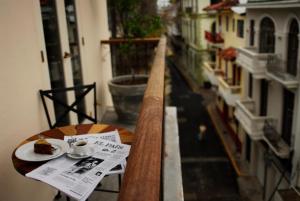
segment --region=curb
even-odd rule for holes
[[[219,137],[227,154],[232,165],[238,177],[239,176],[246,176],[241,170],[238,165],[235,158],[232,153],[232,152],[226,142],[225,138],[223,137],[222,130],[218,125],[215,118],[214,117],[212,110],[213,110],[212,105],[208,105],[210,106],[207,106],[207,110],[209,114],[213,124],[215,126],[217,133],[217,134]]]

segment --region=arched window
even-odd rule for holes
[[[275,26],[273,22],[270,18],[266,17],[264,18],[263,18],[260,24],[260,41],[259,52],[262,53],[274,53],[275,51]]]
[[[293,19],[291,22],[289,30],[288,38],[288,42],[287,61],[287,72],[292,75],[296,76],[297,74],[297,64],[298,58],[299,40],[298,36],[299,32],[299,27],[298,23],[296,19]]]

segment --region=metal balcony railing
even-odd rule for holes
[[[223,70],[217,68],[215,62],[204,62],[204,74],[213,86],[214,85],[218,85],[218,78],[219,76],[223,76],[224,74]]]
[[[280,59],[279,55],[269,55],[267,61],[267,75],[274,80],[277,81],[283,85],[288,88],[297,88],[299,84],[299,82],[296,75],[293,75],[285,70],[286,68],[286,66],[284,62]],[[297,68],[297,66],[294,67]]]
[[[275,54],[269,53],[259,53],[259,52],[256,48],[252,47],[247,47],[243,48],[237,48],[237,52],[238,52],[236,63],[243,67],[246,70],[251,73],[252,73],[253,77],[257,79],[266,78],[266,70],[269,56]]]
[[[111,49],[111,58],[112,62],[113,76],[126,75],[134,73],[137,74],[148,74],[151,68],[152,63],[155,52],[155,48],[158,46],[159,38],[135,38],[131,39],[115,38],[116,39],[102,40],[100,44],[109,44]]]
[[[235,106],[236,102],[236,101],[240,99],[241,87],[240,85],[232,85],[232,80],[223,78],[224,77],[219,77],[219,92],[227,104],[231,106]]]
[[[275,127],[276,121],[272,120],[266,120],[264,126],[263,131],[264,129],[264,134],[263,138],[264,140],[269,146],[274,153],[279,157],[284,158],[289,158],[290,148],[281,137],[281,136],[277,131]]]
[[[220,80],[220,87],[224,88],[224,89],[229,91],[230,93],[235,94],[239,94],[241,91],[241,86],[239,85],[235,85],[231,84],[233,83],[233,80],[232,79],[224,78],[221,77]]]
[[[236,103],[235,116],[251,139],[256,140],[262,140],[264,131],[263,131],[266,120],[270,120],[273,118],[266,116],[259,116],[255,114],[255,102],[252,100],[243,100],[239,101],[239,99]]]

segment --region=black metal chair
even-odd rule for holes
[[[50,129],[52,129],[58,126],[62,126],[64,123],[64,119],[67,118],[69,113],[72,112],[76,113],[83,119],[87,119],[97,124],[96,96],[96,83],[92,83],[94,84],[86,85],[80,85],[72,87],[64,88],[60,88],[49,90],[40,90],[40,94],[47,119]],[[85,112],[78,109],[78,106],[83,103],[86,96],[90,91],[93,91],[93,99],[94,115],[92,116],[85,113]],[[55,105],[59,106],[61,110],[59,114],[56,114],[56,116],[55,120],[51,120],[49,112],[48,107],[46,103],[46,98],[52,100]],[[75,97],[76,97],[74,102],[70,104],[67,104],[66,102],[59,98],[59,96],[68,92],[70,91],[74,91],[75,93]]]
[[[64,120],[70,112],[74,112],[83,118],[87,119],[97,124],[96,96],[96,83],[88,85],[80,85],[72,87],[64,88],[60,88],[49,90],[40,90],[40,94],[45,112],[50,129],[52,129],[59,126],[63,126]],[[93,98],[94,116],[89,115],[81,111],[76,107],[83,102],[85,97],[91,91],[93,91]],[[61,110],[60,114],[56,115],[56,121],[52,120],[50,116],[48,107],[46,103],[46,97],[54,102],[52,103],[59,105]],[[59,95],[70,91],[74,91],[76,97],[74,103],[68,104],[59,98]],[[119,193],[119,190],[101,189],[101,184],[100,182],[95,191],[109,192],[112,193]],[[121,174],[118,174],[118,187],[120,190],[121,184]],[[60,190],[54,199],[59,199],[61,196]],[[67,195],[67,200],[69,201],[70,199]]]

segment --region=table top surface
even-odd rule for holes
[[[24,175],[42,165],[48,161],[38,162],[30,162],[21,160],[17,158],[16,159],[15,153],[16,149],[22,145],[27,143],[38,139],[42,136],[46,138],[64,139],[64,136],[77,135],[96,133],[102,133],[116,130],[117,129],[120,135],[121,141],[122,143],[127,144],[131,144],[134,136],[133,133],[123,128],[118,127],[116,126],[104,124],[81,124],[77,125],[72,125],[68,126],[60,127],[42,132],[32,136],[19,144],[14,151],[12,155],[12,161],[15,168],[20,174]]]

